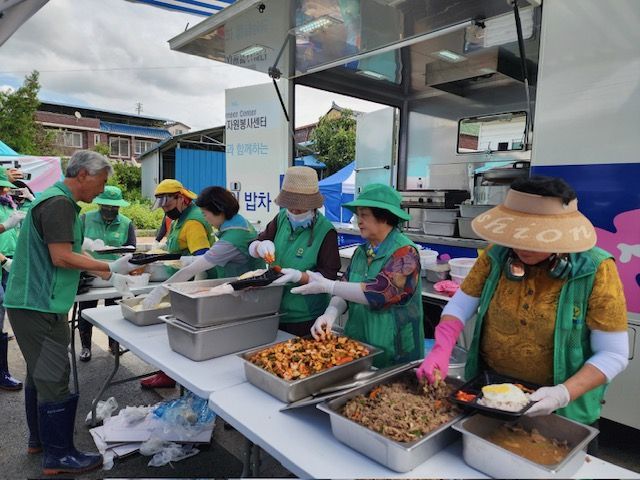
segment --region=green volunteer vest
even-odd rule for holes
[[[209,242],[209,246],[213,243],[212,238],[212,229],[210,225],[206,220],[199,207],[192,203],[183,211],[178,219],[171,222],[169,231],[167,237],[167,251],[170,253],[178,253],[184,256],[192,255],[187,248],[181,249],[179,245],[179,239],[180,233],[186,222],[190,220],[194,220],[200,222],[206,230]],[[168,266],[165,267],[170,277],[180,269]],[[206,272],[210,278],[215,276],[215,270],[211,269]]]
[[[374,366],[383,367],[419,359],[424,357],[424,335],[421,279],[419,276],[416,288],[411,298],[403,305],[398,304],[379,310],[374,310],[368,305],[348,302],[349,316],[345,329],[345,335],[383,349],[383,353],[374,358]],[[360,245],[354,253],[349,269],[349,282],[366,282],[373,281],[396,250],[406,246],[417,248],[414,243],[395,227],[380,245],[376,254],[369,265],[367,261],[366,245]]]
[[[299,227],[293,230],[285,209],[281,209],[277,217],[277,229],[274,241],[276,253],[276,264],[284,268],[293,268],[303,271],[316,269],[318,255],[321,245],[328,232],[335,227],[318,211],[312,227]],[[282,323],[299,323],[313,320],[323,314],[331,298],[327,294],[305,295],[296,295],[289,291],[295,286],[285,286],[280,311],[283,315],[280,321]]]
[[[0,252],[6,256],[10,257],[14,256],[19,234],[19,226],[11,229],[0,234]],[[2,204],[0,207],[0,223],[8,219],[11,214],[15,212],[10,206]]]
[[[233,245],[246,258],[243,263],[228,262],[225,266],[214,266],[216,278],[220,278],[237,277],[248,271],[266,267],[263,259],[257,259],[250,256],[248,250],[249,245],[257,238],[257,234],[254,228],[245,218],[237,213],[233,218],[223,223],[220,227],[218,235],[218,240],[223,240]]]
[[[87,213],[79,218],[83,227],[84,236],[93,240],[98,239],[102,239],[107,247],[119,247],[123,246],[127,239],[131,220],[122,214],[118,214],[115,219],[108,226],[104,221],[99,211],[95,210]],[[94,258],[102,260],[114,260],[120,257],[116,254],[102,254],[90,252]]]
[[[595,247],[586,252],[570,254],[572,270],[559,295],[554,334],[554,383],[559,384],[576,373],[593,354],[590,344],[590,331],[586,324],[586,314],[596,272],[602,261],[612,257],[609,253],[601,249]],[[505,247],[494,245],[487,253],[491,261],[491,271],[486,281],[481,295],[472,343],[468,354],[464,377],[471,379],[479,373],[481,360],[479,354],[482,324],[501,275],[509,250]],[[600,416],[606,385],[602,385],[586,393],[572,402],[566,407],[556,412],[563,416],[587,424],[595,422]]]
[[[210,225],[206,220],[200,209],[195,204],[191,204],[183,211],[178,219],[171,222],[170,229],[167,239],[167,249],[169,253],[179,253],[183,255],[190,255],[191,253],[187,248],[181,249],[179,245],[179,239],[180,233],[186,222],[190,220],[194,220],[200,222],[204,227],[207,233],[210,246],[212,238],[211,232],[212,230]]]
[[[32,205],[23,223],[17,246],[4,300],[4,307],[33,310],[42,312],[62,314],[67,313],[73,304],[76,294],[81,270],[56,267],[52,263],[48,248],[33,224],[32,217],[33,208],[46,200],[56,196],[66,196],[76,209],[76,216],[73,228],[73,237],[72,252],[80,253],[83,240],[82,228],[78,216],[80,209],[67,186],[62,182],[58,182],[51,187],[44,191]]]

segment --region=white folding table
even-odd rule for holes
[[[283,412],[279,411],[285,404],[246,382],[212,393],[209,398],[210,407],[251,441],[258,445],[279,461],[282,465],[300,478],[488,478],[484,474],[466,465],[462,456],[462,442],[457,441],[408,473],[397,473],[370,459],[338,441],[332,434],[328,415],[311,406]],[[638,474],[589,455],[590,461],[586,462],[576,474],[574,478],[637,478]],[[519,473],[514,472],[515,479]]]

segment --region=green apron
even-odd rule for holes
[[[274,241],[276,253],[276,263],[283,268],[294,268],[303,272],[307,270],[316,270],[318,254],[326,234],[335,227],[318,211],[311,227],[299,227],[293,230],[285,209],[281,209],[277,217],[277,229]],[[297,295],[290,292],[295,286],[285,286],[280,309],[283,316],[279,322],[284,323],[299,323],[312,320],[323,314],[330,300],[329,295],[325,294],[307,295]]]
[[[265,264],[263,260],[254,258],[249,255],[248,248],[251,243],[256,240],[257,234],[254,228],[245,218],[238,214],[222,224],[219,229],[218,238],[233,245],[246,258],[244,263],[229,262],[223,266],[218,265],[214,267],[215,273],[215,278],[222,278],[237,277],[248,271],[264,268]]]
[[[17,246],[4,300],[4,307],[34,310],[42,312],[63,314],[68,312],[73,304],[76,294],[81,270],[57,267],[53,265],[48,248],[33,223],[32,218],[33,208],[46,200],[56,196],[66,196],[75,207],[76,215],[73,227],[73,238],[72,251],[80,254],[83,240],[82,228],[78,216],[80,209],[67,186],[62,182],[58,182],[51,187],[44,191],[33,203],[23,223]]]
[[[424,336],[421,280],[419,276],[416,288],[411,298],[403,305],[397,304],[376,311],[368,305],[349,302],[349,317],[345,329],[345,335],[383,349],[384,353],[374,358],[375,367],[384,367],[417,359],[424,358]],[[367,261],[366,246],[361,244],[354,253],[349,270],[349,282],[369,282],[374,280],[394,253],[402,247],[409,246],[417,249],[414,243],[398,230],[394,228],[380,245],[376,254],[369,265]]]
[[[187,221],[193,220],[201,223],[207,233],[209,243],[209,247],[212,243],[212,230],[210,225],[206,220],[199,207],[194,204],[191,204],[183,211],[178,219],[171,222],[167,238],[167,251],[170,253],[178,253],[184,256],[192,255],[188,248],[181,249],[179,245],[179,239],[181,231]],[[177,272],[179,269],[167,266],[166,268],[170,276]]]
[[[572,270],[559,295],[554,334],[554,383],[558,384],[575,374],[593,354],[590,344],[590,331],[586,323],[586,314],[596,272],[601,262],[613,256],[601,249],[595,247],[586,252],[570,254]],[[468,353],[465,369],[465,377],[470,380],[479,373],[482,367],[479,351],[484,318],[494,294],[509,252],[508,248],[494,245],[487,253],[491,261],[491,270],[482,290],[472,343]],[[591,424],[599,418],[606,386],[602,385],[588,392],[557,411],[558,414],[585,424]]]
[[[127,239],[131,220],[126,216],[119,214],[116,217],[110,224],[105,224],[99,211],[95,210],[87,213],[79,218],[83,226],[84,237],[91,239],[102,239],[107,247],[119,247],[123,246]],[[119,258],[118,254],[102,254],[91,252],[90,253],[94,258],[107,261]]]

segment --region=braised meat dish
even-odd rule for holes
[[[358,395],[345,404],[341,413],[348,418],[395,441],[402,442],[411,442],[420,438],[456,417],[461,412],[446,399],[454,388],[439,380],[432,385],[418,383],[415,376],[411,375],[391,383],[377,386],[365,395]]]
[[[335,366],[343,364],[368,355],[369,351],[365,346],[356,341],[343,336],[332,336],[321,341],[297,337],[273,346],[259,352],[249,358],[250,362],[286,380],[296,380],[301,379]]]

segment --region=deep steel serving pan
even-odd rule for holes
[[[378,385],[385,384],[402,379],[409,376],[415,377],[415,372],[410,363],[406,369],[400,372],[394,372],[389,375],[375,378],[369,383],[332,400],[317,405],[317,408],[328,414],[330,418],[332,431],[335,437],[343,443],[387,467],[397,472],[408,472],[424,462],[457,439],[460,435],[449,427],[465,416],[462,412],[447,422],[421,438],[412,442],[398,442],[368,428],[340,414],[344,405],[357,395],[366,394]],[[455,387],[461,386],[462,381],[452,378],[447,378],[446,382]]]
[[[259,348],[238,354],[244,361],[245,376],[249,382],[285,403],[290,403],[312,395],[324,388],[349,378],[361,371],[370,368],[376,355],[382,353],[381,349],[359,342],[369,350],[369,354],[365,356],[343,364],[332,367],[299,380],[287,381],[275,375],[252,363],[249,358],[265,348]]]

